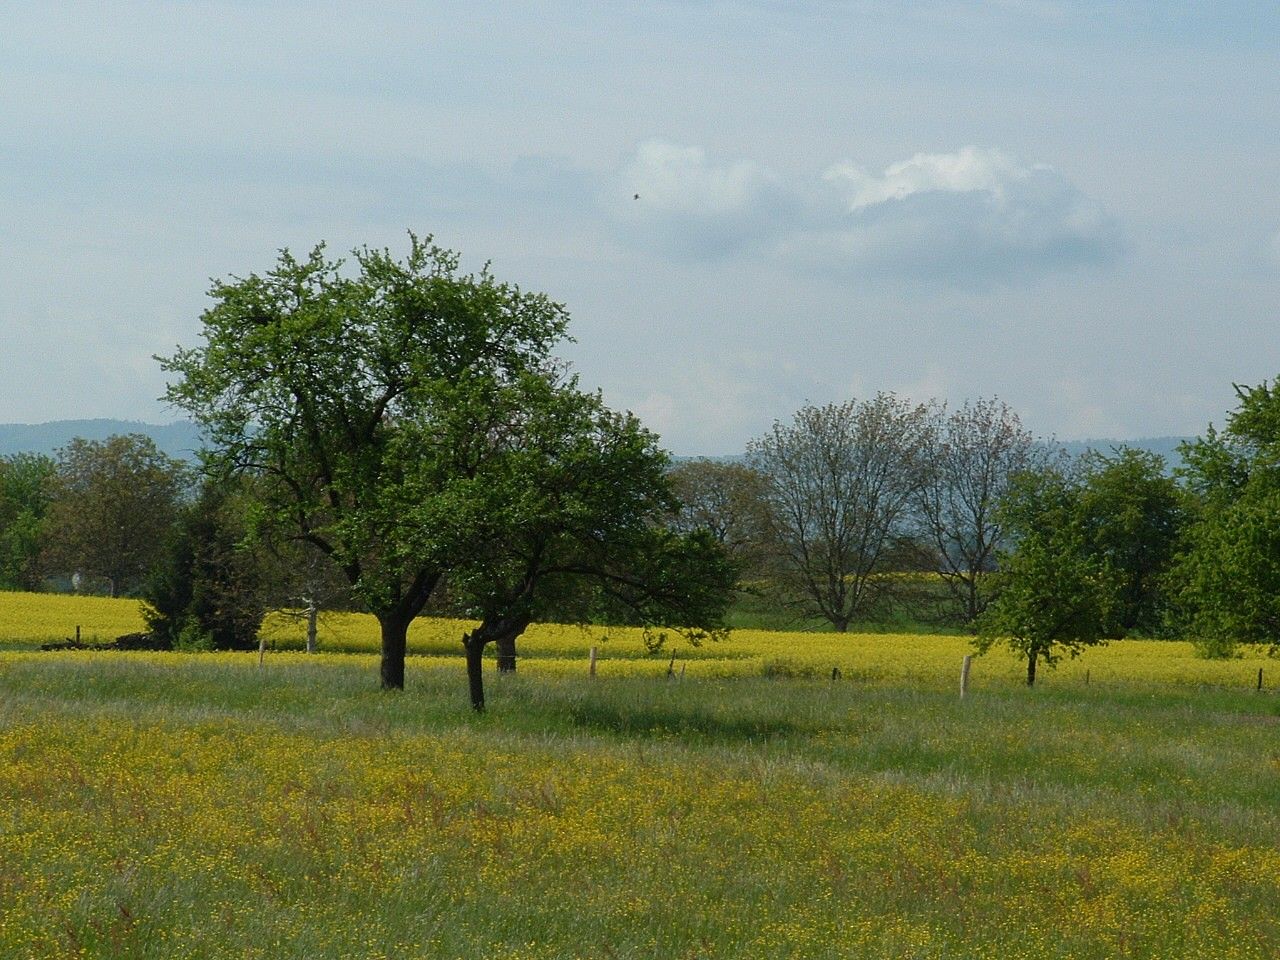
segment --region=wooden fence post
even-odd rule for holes
[[[1257,681],[1257,691],[1260,692],[1263,690],[1263,668],[1260,667],[1258,670]]]
[[[258,664],[259,668],[263,667],[266,645],[265,635],[260,635],[259,648],[259,659]]]
[[[596,677],[597,671],[597,647],[593,645],[590,649],[589,660],[589,676],[592,678]]]
[[[675,675],[674,667],[674,663],[676,656],[673,651],[669,664],[667,674],[667,679],[673,679]]]
[[[960,682],[960,695],[962,699],[967,696],[971,663],[972,659],[971,655],[965,655],[962,660],[962,664]]]

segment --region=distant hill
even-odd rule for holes
[[[1076,441],[1057,441],[1057,445],[1073,456],[1077,456],[1091,450],[1107,455],[1111,454],[1113,448],[1130,448],[1144,450],[1162,456],[1170,470],[1182,463],[1177,447],[1182,443],[1196,439],[1191,437],[1165,436],[1124,440],[1094,439]]]
[[[114,434],[140,433],[149,436],[161,451],[175,458],[193,460],[200,445],[199,429],[190,421],[178,421],[165,425],[109,419],[54,421],[38,424],[0,424],[0,457],[23,452],[51,454],[75,437],[101,441]],[[1166,436],[1128,440],[1094,439],[1075,441],[1056,441],[1058,446],[1074,456],[1092,449],[1108,455],[1115,447],[1130,447],[1150,451],[1164,457],[1170,469],[1181,463],[1177,450],[1178,444],[1194,438]],[[677,462],[704,459],[738,463],[746,458],[743,454],[711,457],[677,456],[672,459]]]
[[[20,453],[36,453],[51,454],[75,438],[97,441],[104,440],[112,435],[136,433],[150,437],[161,451],[176,459],[193,460],[200,445],[200,434],[196,425],[188,421],[178,421],[165,425],[146,424],[142,422],[104,419],[54,421],[37,424],[0,424],[0,457]]]
[[[1175,436],[1166,436],[1125,440],[1105,439],[1091,439],[1075,441],[1046,441],[1051,445],[1063,450],[1075,458],[1091,450],[1109,456],[1114,449],[1129,448],[1144,450],[1162,456],[1170,470],[1182,462],[1177,447],[1196,438]],[[704,457],[694,456],[675,456],[671,459],[677,463],[686,461],[707,460],[718,462],[745,462],[746,454]]]

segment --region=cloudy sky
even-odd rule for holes
[[[1035,432],[1067,439],[1197,433],[1232,406],[1232,386],[1280,375],[1280,4],[1237,0],[1004,0],[891,3],[872,0],[683,0],[616,2],[56,2],[0,12],[0,422],[110,416],[164,422],[176,416],[157,401],[165,382],[151,355],[196,342],[209,278],[269,269],[278,248],[404,246],[408,228],[568,304],[576,341],[562,352],[615,405],[636,410],[677,454],[733,452],[804,403],[866,397],[884,389],[924,400],[1001,396]]]

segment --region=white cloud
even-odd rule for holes
[[[703,259],[736,253],[751,245],[765,248],[770,254],[861,279],[871,276],[927,277],[962,284],[1014,279],[1059,268],[1113,260],[1121,247],[1117,225],[1101,208],[1049,165],[1026,165],[1000,150],[968,146],[951,153],[913,155],[874,174],[849,161],[829,166],[819,182],[787,182],[751,160],[712,161],[702,149],[653,140],[641,145],[616,179],[611,206],[633,238],[677,259]]]
[[[1008,279],[1079,264],[1114,260],[1120,248],[1119,229],[1098,203],[1085,196],[1057,171],[1044,164],[1025,165],[1000,150],[968,146],[949,154],[917,154],[874,175],[849,162],[828,168],[823,180],[839,199],[843,213],[823,235],[808,238],[808,253],[831,266],[855,271],[868,270],[982,283],[994,279]]]
[[[733,252],[776,232],[779,225],[794,217],[794,202],[774,174],[753,161],[742,159],[722,163],[710,160],[702,147],[677,145],[660,139],[643,142],[607,187],[604,205],[631,236],[676,257],[713,258]]]
[[[848,162],[834,165],[825,172],[824,179],[834,184],[846,194],[850,211],[855,211],[891,200],[901,200],[914,194],[933,192],[965,193],[983,192],[1002,202],[1008,199],[1004,184],[1026,178],[1030,172],[1001,152],[968,146],[950,154],[917,154],[907,160],[891,164],[880,178],[867,173],[858,166]]]

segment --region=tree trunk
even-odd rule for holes
[[[317,648],[317,629],[318,609],[315,600],[308,600],[307,615],[306,653],[315,653]]]
[[[405,659],[407,644],[407,632],[409,621],[394,616],[378,617],[381,629],[381,664],[380,673],[382,690],[399,690],[404,688]]]
[[[494,616],[484,618],[476,629],[464,635],[463,640],[466,655],[472,705],[475,710],[483,711],[485,706],[483,687],[482,661],[483,651],[489,642],[495,642],[498,648],[500,670],[504,672],[515,672],[515,645],[517,637],[524,631],[530,621],[527,615],[515,615],[506,617]],[[504,660],[509,664],[509,668],[503,666]]]
[[[499,673],[515,673],[517,669],[517,654],[516,645],[517,633],[509,632],[498,637],[496,641],[497,657],[497,665]]]
[[[978,586],[976,573],[967,582],[966,613],[966,622],[970,624],[974,623],[980,612],[979,607]]]
[[[1038,656],[1037,651],[1031,651],[1028,655],[1027,678],[1027,684],[1029,687],[1034,685],[1035,681]]]
[[[483,683],[482,658],[486,641],[479,636],[479,630],[464,636],[464,643],[472,709],[478,712],[484,712],[485,704]]]

